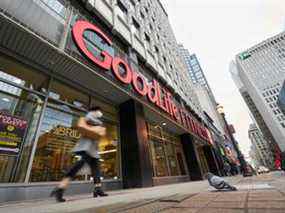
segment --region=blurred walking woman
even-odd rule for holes
[[[103,125],[103,123],[101,120],[103,113],[99,107],[91,107],[85,117],[79,118],[76,128],[81,133],[81,137],[79,141],[74,148],[73,151],[75,154],[80,156],[80,160],[78,160],[66,174],[58,186],[51,192],[51,196],[55,197],[57,202],[65,202],[65,199],[63,198],[63,194],[65,190],[68,186],[70,182],[76,175],[82,167],[87,163],[90,168],[92,177],[93,177],[95,187],[93,193],[93,197],[102,196],[109,196],[101,189],[101,184],[99,164],[98,143],[100,137],[106,135],[106,129]]]

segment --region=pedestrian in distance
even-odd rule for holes
[[[98,151],[98,142],[100,137],[106,135],[106,130],[101,119],[103,115],[102,111],[100,107],[91,107],[85,117],[80,117],[77,123],[76,128],[80,133],[81,137],[79,141],[72,150],[74,154],[80,156],[80,160],[75,163],[65,175],[65,176],[56,188],[51,192],[51,196],[54,196],[57,202],[65,202],[63,195],[70,182],[83,167],[86,163],[89,166],[94,183],[93,197],[102,196],[108,196],[102,189],[101,181],[100,176],[99,162],[100,158]]]
[[[237,188],[233,186],[232,186],[224,180],[224,179],[209,172],[210,173],[206,173],[205,178],[207,178],[208,181],[210,185],[211,186],[218,190],[235,191],[237,191]]]
[[[229,163],[231,168],[230,171],[231,175],[233,176],[237,175],[236,164],[234,162],[230,161],[230,163]]]
[[[225,162],[224,165],[224,169],[227,176],[231,176],[231,167],[229,163],[227,162]]]

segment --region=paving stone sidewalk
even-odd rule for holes
[[[273,173],[259,176],[249,177],[245,178],[241,177],[232,177],[227,180],[234,184],[239,190],[235,192],[219,192],[210,189],[206,181],[183,183],[142,189],[126,190],[111,192],[111,196],[104,198],[94,199],[86,195],[67,198],[70,200],[63,204],[57,204],[52,200],[48,200],[36,202],[25,202],[17,204],[9,204],[0,206],[0,213],[4,212],[7,213],[11,212],[16,213],[28,212],[30,213],[51,212],[96,213],[118,213],[122,212],[131,213],[172,213],[176,212],[203,213],[267,213],[285,213],[285,176]]]
[[[154,202],[150,204],[128,210],[121,212],[136,213],[156,212],[167,213],[174,213],[178,212],[187,213],[285,213],[285,193],[280,189],[285,187],[285,177],[280,176],[276,180],[271,174],[266,174],[256,177],[257,176],[241,179],[236,185],[239,189],[239,191],[233,192],[219,192],[215,191],[199,193],[195,195],[190,195],[189,197],[175,203],[165,202],[162,200]],[[278,181],[280,187],[273,186],[276,181]],[[87,213],[93,212],[91,211]]]

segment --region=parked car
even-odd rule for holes
[[[252,167],[248,164],[247,165],[245,169],[247,170],[243,172],[243,175],[244,177],[253,176],[254,172]]]
[[[263,166],[260,166],[257,171],[258,173],[259,174],[268,173],[271,171],[269,169]]]

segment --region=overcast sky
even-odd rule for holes
[[[233,123],[237,132],[235,136],[238,141],[243,152],[247,155],[250,147],[250,142],[247,135],[248,128],[251,121],[248,110],[235,85],[231,78],[229,71],[229,64],[236,54],[280,32],[285,29],[285,0],[161,0],[168,13],[170,22],[176,36],[178,42],[183,44],[192,53],[196,53],[206,76],[218,102],[224,106],[228,121]]]

